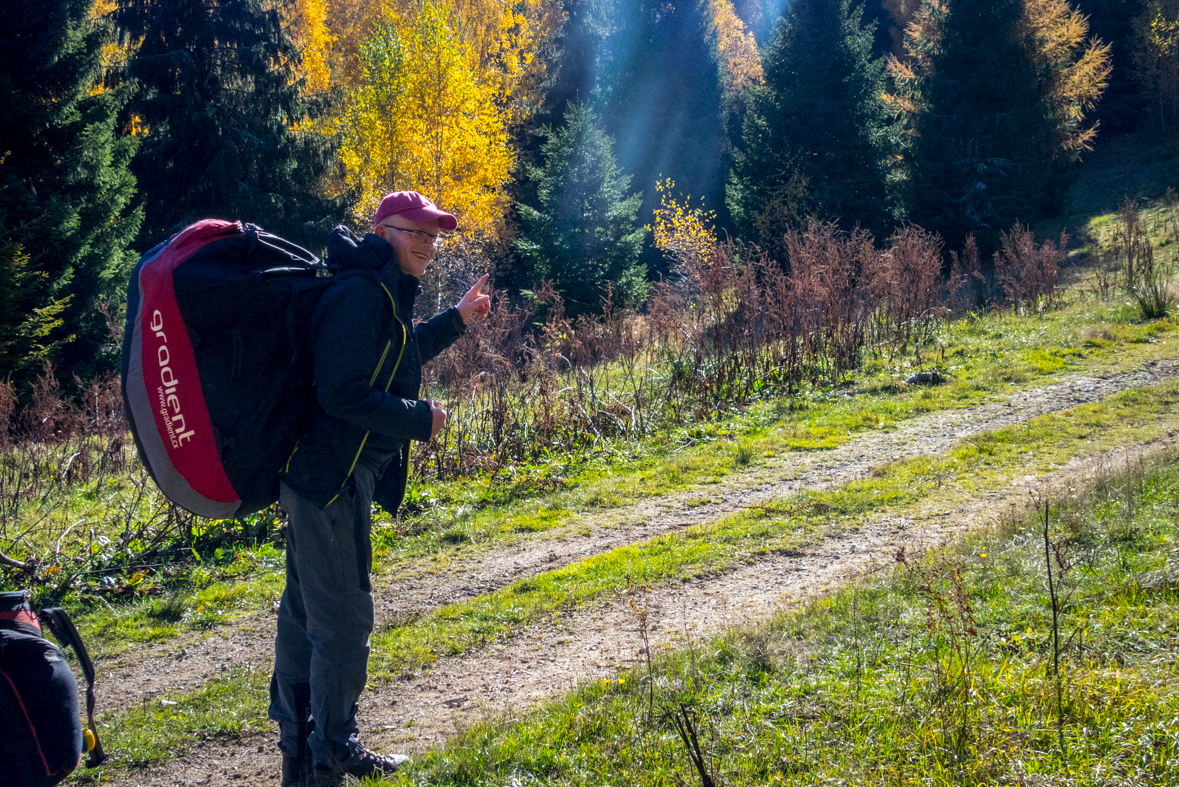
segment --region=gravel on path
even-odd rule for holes
[[[491,591],[510,582],[628,544],[795,494],[860,478],[882,462],[943,453],[963,438],[1105,398],[1122,390],[1179,378],[1179,361],[1159,360],[1133,372],[1105,377],[1079,376],[970,409],[936,412],[909,420],[893,431],[862,434],[833,451],[786,454],[708,487],[708,504],[689,506],[702,492],[682,493],[584,517],[570,526],[430,575],[425,573],[378,587],[378,625]],[[458,657],[441,659],[428,670],[364,693],[360,710],[369,745],[414,752],[436,745],[475,721],[525,707],[583,681],[606,678],[635,663],[639,645],[634,612],[629,604],[604,602],[561,622],[534,625],[506,642]],[[796,556],[772,555],[718,577],[701,578],[647,594],[655,647],[668,647],[768,618],[784,605],[797,604],[887,562],[901,543],[913,549],[938,543],[995,518],[1031,486],[1096,471],[1117,459],[1105,455],[1081,460],[1045,477],[1028,477],[1012,487],[964,502],[957,510],[930,513],[919,520],[884,516],[853,534],[832,538]],[[101,703],[107,708],[154,701],[190,691],[229,669],[248,664],[267,669],[272,659],[274,611],[267,610],[209,635],[129,651],[112,663],[99,665]],[[277,783],[278,760],[268,734],[235,743],[197,742],[191,751],[156,767],[115,772],[113,784],[159,785]],[[1143,448],[1151,452],[1170,446],[1170,440]]]

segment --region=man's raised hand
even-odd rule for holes
[[[485,294],[481,294],[480,290],[489,278],[489,274],[484,274],[472,288],[467,292],[456,306],[464,323],[469,323],[472,317],[479,319],[485,318],[490,309],[490,297]]]
[[[441,403],[436,400],[428,400],[431,410],[432,420],[431,439],[437,436],[443,429],[445,425],[447,414],[441,407]]]

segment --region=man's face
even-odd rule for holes
[[[385,240],[393,246],[400,269],[405,274],[420,278],[435,255],[434,237],[440,235],[440,223],[437,219],[426,222],[415,222],[396,214],[386,218],[374,228],[374,233]]]

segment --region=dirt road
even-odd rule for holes
[[[1179,361],[1161,360],[1129,373],[1100,377],[1078,375],[1006,399],[963,410],[937,412],[909,420],[892,432],[864,433],[834,451],[786,454],[707,487],[708,504],[697,505],[701,490],[647,500],[625,508],[597,512],[503,550],[483,552],[436,573],[434,567],[405,571],[394,581],[377,582],[378,625],[492,591],[514,581],[691,524],[706,522],[800,492],[858,479],[883,462],[942,453],[968,436],[1103,399],[1125,389],[1179,378]],[[361,721],[369,746],[414,753],[435,746],[470,723],[520,709],[584,681],[609,677],[636,662],[641,650],[633,599],[614,597],[559,621],[535,625],[506,641],[463,656],[440,659],[431,668],[366,692],[361,701]],[[1127,456],[1169,449],[1173,437],[1156,443],[1128,445],[1118,452],[1082,457],[1046,476],[1028,476],[980,493],[959,495],[951,506],[905,516],[881,515],[853,534],[828,539],[799,555],[770,555],[726,573],[652,591],[636,601],[649,611],[650,639],[658,649],[759,621],[888,563],[899,545],[912,550],[938,543],[996,519],[1031,488],[1068,481],[1126,461]],[[270,668],[274,615],[268,611],[202,638],[186,638],[129,653],[117,664],[101,665],[103,702],[108,708],[152,701],[191,690],[230,668],[247,664]],[[278,759],[270,733],[231,742],[205,742],[156,767],[113,773],[115,785],[278,784]]]

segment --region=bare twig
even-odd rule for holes
[[[1063,728],[1063,687],[1059,664],[1060,651],[1059,630],[1059,600],[1054,581],[1052,568],[1053,546],[1050,541],[1049,526],[1049,501],[1037,498],[1037,506],[1042,508],[1043,516],[1043,536],[1048,584],[1052,607],[1053,654],[1052,667],[1052,674],[1054,678],[1056,693],[1058,740],[1063,755],[1065,748]],[[1060,558],[1058,548],[1055,553],[1059,562]]]
[[[706,763],[698,738],[694,721],[688,709],[684,704],[680,702],[678,712],[672,713],[672,720],[687,750],[689,758],[697,771],[700,777],[702,787],[715,787],[715,782],[709,774]]]

